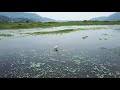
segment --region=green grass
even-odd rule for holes
[[[9,37],[13,36],[14,35],[8,34],[0,34],[0,36]]]
[[[117,54],[116,55],[120,56],[120,51],[118,51],[113,53]]]
[[[52,27],[65,26],[80,25],[120,25],[120,21],[112,21],[108,22],[102,21],[72,21],[70,22],[13,22],[15,23],[7,22],[0,22],[0,29],[21,29],[36,28],[45,28]]]
[[[24,34],[34,35],[38,35],[51,34],[61,34],[68,33],[80,30],[94,30],[105,29],[103,28],[86,28],[88,29],[84,28],[79,28],[75,29],[68,29],[55,31],[51,31],[39,32],[27,33]],[[20,33],[23,34],[25,33]]]

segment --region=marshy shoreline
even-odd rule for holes
[[[65,26],[80,25],[120,25],[120,21],[72,21],[68,22],[0,22],[0,30],[13,29],[14,30],[19,29],[23,29],[38,28],[47,28],[54,27]]]

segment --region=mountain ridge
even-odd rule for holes
[[[1,15],[0,20],[1,21],[5,21],[1,19],[3,18],[2,17],[6,18],[4,17],[9,18],[8,22],[21,22],[19,21],[23,22],[27,21],[38,22],[56,22],[54,21],[56,20],[45,17],[41,17],[40,15],[33,13],[19,12],[0,12],[0,17]]]
[[[117,12],[113,14],[108,16],[109,17],[103,17],[105,16],[101,17],[98,17],[90,19],[92,21],[120,21],[120,12]]]

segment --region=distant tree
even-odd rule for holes
[[[87,20],[84,20],[84,22],[87,22]]]
[[[108,21],[103,21],[106,22],[110,22]]]

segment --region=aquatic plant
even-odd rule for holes
[[[100,28],[96,27],[98,28],[83,28],[71,29],[67,29],[54,31],[47,31],[41,32],[40,30],[40,32],[26,33],[19,33],[21,34],[25,34],[34,35],[38,35],[51,34],[61,34],[68,33],[80,30],[97,30],[102,29],[104,28]],[[88,37],[88,36],[87,35],[87,37]]]
[[[14,35],[8,34],[0,34],[0,36],[9,37],[13,36]]]

